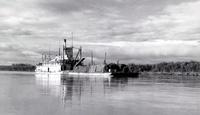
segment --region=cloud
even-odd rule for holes
[[[33,50],[30,50],[22,46],[16,44],[8,43],[0,43],[0,53],[1,57],[0,64],[4,64],[5,65],[15,63],[36,63],[35,60],[38,60],[40,58],[40,54]]]
[[[110,61],[119,59],[123,62],[154,63],[161,61],[193,60],[192,59],[198,60],[198,56],[199,46],[198,48],[200,34],[199,33],[199,23],[200,16],[198,12],[199,11],[200,1],[196,0],[161,0],[154,0],[150,1],[144,0],[68,0],[23,0],[17,1],[1,0],[0,3],[0,26],[0,53],[5,56],[0,57],[1,63],[14,62],[29,62],[33,63],[33,60],[39,61],[40,55],[44,52],[48,52],[49,48],[53,55],[58,49],[59,42],[66,38],[69,40],[68,44],[70,44],[71,31],[74,33],[74,45],[78,46],[82,45],[85,53],[84,57],[90,57],[91,50],[93,50],[97,61],[102,62],[104,56],[104,52],[108,52],[108,58]],[[14,59],[11,57],[17,57]]]
[[[200,52],[200,45],[198,41],[192,41],[172,40],[155,40],[153,41],[148,41],[140,42],[138,45],[138,42],[120,42],[100,43],[90,43],[87,45],[91,50],[87,49],[87,47],[85,47],[87,51],[91,51],[95,52],[94,54],[96,58],[102,62],[103,62],[102,59],[104,59],[104,52],[107,52],[108,59],[115,62],[119,60],[124,63],[132,62],[137,63],[157,63],[161,61],[161,60],[170,61],[175,61],[173,60],[180,61],[188,61],[194,59],[198,59],[199,54],[195,52]],[[88,55],[90,55],[90,52],[88,52],[87,56]],[[96,47],[95,49],[90,47]]]
[[[154,32],[154,34],[155,38],[160,39],[160,38],[170,40],[168,39],[185,40],[198,40],[199,38],[199,33],[200,23],[199,18],[200,20],[200,14],[199,16],[198,12],[200,5],[200,1],[195,1],[197,2],[192,2],[182,3],[178,5],[172,5],[168,6],[163,10],[161,15],[157,16],[150,16],[145,20],[142,23],[143,31],[147,31]]]

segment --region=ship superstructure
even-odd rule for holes
[[[81,48],[76,48],[72,46],[68,47],[67,47],[66,43],[66,39],[64,39],[64,44],[62,50],[63,48],[62,54],[61,56],[60,49],[59,47],[59,55],[54,57],[53,59],[48,58],[47,60],[47,55],[42,56],[42,62],[38,64],[37,64],[36,68],[36,72],[57,72],[68,71],[72,71],[78,66],[82,66],[83,64],[83,62],[85,58],[82,57],[82,48],[80,47]],[[75,48],[77,51],[77,53],[74,57],[73,52]]]

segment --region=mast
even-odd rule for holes
[[[46,60],[47,58],[45,53],[44,58],[45,58],[44,61],[46,65]]]
[[[106,59],[107,53],[105,51],[104,63],[105,65],[106,63]]]
[[[80,54],[80,59],[82,59],[82,47],[80,45],[80,50],[79,48]]]
[[[72,49],[73,47],[73,32],[71,32],[72,36]]]
[[[93,65],[93,50],[91,53],[91,65]]]
[[[60,52],[60,47],[59,50],[59,57],[61,55]]]
[[[42,64],[44,62],[43,57],[43,53],[42,56]]]
[[[119,58],[117,61],[117,65],[119,65]]]
[[[61,70],[64,70],[64,46],[63,44],[63,48],[62,57],[62,63]]]
[[[52,60],[49,58],[51,58],[50,55],[50,49],[49,47],[49,50],[48,59],[49,57],[48,61]]]
[[[59,59],[61,55],[60,46],[60,39],[59,41]]]
[[[65,49],[64,51],[65,47],[63,44],[63,57],[62,55],[63,59],[63,63],[64,61],[64,56],[65,52],[64,54]]]
[[[71,32],[72,38],[72,61],[74,57],[73,54],[73,32]]]

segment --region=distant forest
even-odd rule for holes
[[[13,64],[11,65],[5,65],[7,66],[3,65],[0,65],[0,70],[3,71],[34,71],[35,70],[35,66],[30,64]]]
[[[130,72],[200,72],[200,62],[195,61],[192,61],[188,62],[164,62],[156,64],[127,64],[129,65],[121,64],[115,64],[113,63],[106,65],[110,68],[116,69],[117,71]]]
[[[188,62],[164,62],[156,64],[119,64],[111,63],[106,66],[107,69],[110,68],[116,69],[117,71],[128,72],[200,72],[200,62],[195,61],[192,61]],[[0,66],[0,71],[33,71],[35,70],[35,66],[30,64],[13,64],[9,66]]]

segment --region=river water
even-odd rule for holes
[[[54,74],[39,74],[24,72],[0,72],[0,115],[200,115],[200,81],[190,80],[159,79],[147,78],[109,78],[97,76],[62,76]]]

